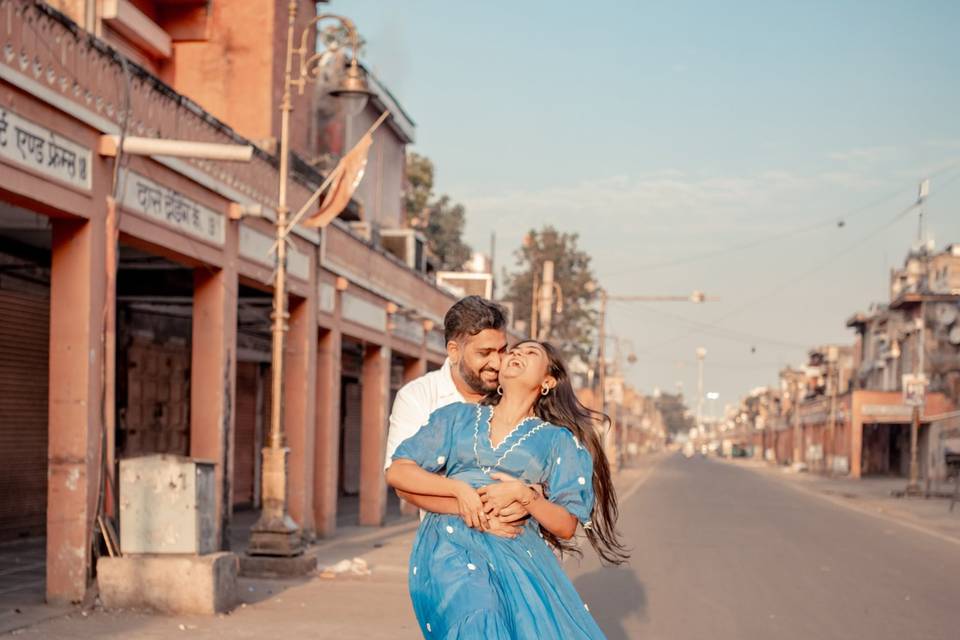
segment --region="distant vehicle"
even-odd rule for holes
[[[731,457],[737,458],[744,457],[749,457],[749,453],[747,449],[743,447],[737,445],[733,445],[731,452]]]

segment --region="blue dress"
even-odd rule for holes
[[[425,638],[494,640],[575,639],[605,638],[533,520],[528,520],[517,539],[505,539],[467,527],[459,516],[428,513],[421,523],[410,555],[409,588],[415,613]],[[569,430],[532,418],[518,425],[495,450],[489,438],[492,407],[458,402],[435,411],[419,431],[400,445],[392,459],[410,459],[428,471],[441,473],[479,487],[493,482],[488,474],[501,471],[529,483],[543,483],[550,500],[564,507],[586,525],[593,511],[592,457]]]

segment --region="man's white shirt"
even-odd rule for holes
[[[464,398],[455,385],[452,376],[450,360],[447,359],[441,369],[426,374],[408,383],[397,392],[390,416],[384,470],[391,465],[393,454],[402,442],[413,435],[428,422],[429,417],[435,410],[457,402],[465,402]]]

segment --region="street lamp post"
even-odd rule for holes
[[[301,96],[308,82],[316,81],[321,54],[307,49],[310,31],[321,21],[329,19],[338,21],[349,35],[353,54],[350,64],[338,88],[329,93],[347,100],[360,110],[366,102],[369,92],[357,61],[359,37],[353,22],[346,18],[332,14],[318,14],[304,27],[298,48],[294,49],[297,0],[290,0],[288,7],[288,30],[283,92],[281,103],[281,128],[279,145],[280,163],[277,213],[275,218],[276,246],[272,319],[271,408],[269,438],[262,452],[263,459],[261,477],[262,513],[252,528],[248,553],[253,555],[295,556],[303,553],[303,542],[300,527],[289,515],[287,507],[287,461],[289,450],[283,445],[283,407],[284,350],[288,316],[286,294],[288,213],[287,188],[289,173],[289,155],[290,115],[292,111],[292,91],[295,86]]]
[[[611,295],[603,288],[594,282],[589,282],[588,291],[597,291],[600,298],[598,364],[599,405],[601,413],[606,413],[606,327],[607,305],[610,300],[625,302],[691,302],[698,304],[708,301],[715,301],[717,298],[708,298],[703,292],[696,290],[687,296],[667,295]],[[611,420],[611,427],[617,429],[616,424]],[[701,387],[700,395],[703,396]]]

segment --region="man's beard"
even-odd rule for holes
[[[480,372],[476,373],[466,367],[465,363],[461,361],[458,366],[458,370],[461,377],[467,386],[474,392],[478,394],[485,394],[496,389],[498,381],[486,382],[481,378],[480,373],[487,371],[496,372],[492,368],[484,367]]]

